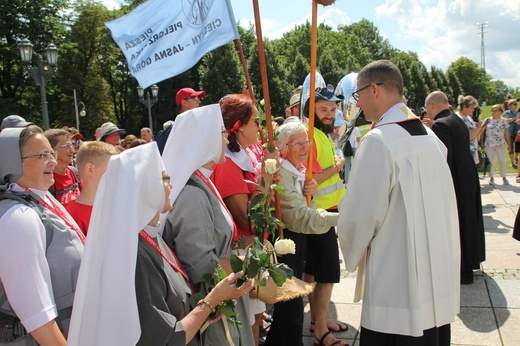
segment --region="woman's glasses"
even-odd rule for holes
[[[42,159],[43,161],[43,163],[47,163],[51,161],[52,160],[57,160],[58,156],[58,152],[54,150],[50,152],[46,151],[41,152],[38,154],[21,157],[22,160],[30,158],[35,158]]]
[[[299,142],[287,143],[287,145],[293,146],[299,148],[310,145],[310,140],[305,140],[307,141]]]
[[[70,150],[74,150],[73,144],[71,143],[67,143],[60,146],[55,147],[57,148],[62,148]]]

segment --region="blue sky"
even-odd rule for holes
[[[433,65],[445,71],[451,62],[464,55],[480,65],[481,57],[481,41],[480,28],[475,23],[489,21],[488,27],[484,29],[486,71],[495,79],[501,79],[509,86],[520,87],[520,52],[518,36],[520,29],[520,1],[516,0],[370,0],[357,1],[337,0],[335,4],[325,7],[318,4],[318,22],[323,22],[335,28],[340,24],[351,24],[365,18],[371,21],[379,28],[381,35],[388,39],[391,45],[401,50],[418,52],[420,59],[428,68]],[[310,0],[259,0],[263,35],[272,39],[278,38],[295,26],[311,19],[312,4]],[[252,0],[230,0],[237,21],[246,28],[254,19]],[[122,0],[101,0],[111,9]],[[338,81],[330,81],[333,85]]]

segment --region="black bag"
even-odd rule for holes
[[[485,156],[481,150],[477,150],[478,159],[478,163],[476,163],[476,166],[477,170],[481,170],[480,169],[483,165],[485,162]]]
[[[354,156],[353,148],[352,147],[350,143],[350,140],[347,140],[343,148],[343,154],[345,157],[349,157]]]

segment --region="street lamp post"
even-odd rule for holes
[[[50,128],[49,123],[49,119],[46,95],[45,82],[55,73],[55,69],[57,65],[58,55],[58,50],[54,44],[49,44],[45,49],[47,57],[48,67],[44,65],[42,56],[38,54],[37,57],[37,66],[33,67],[32,62],[33,46],[28,39],[23,39],[18,45],[20,51],[24,72],[29,73],[35,82],[35,84],[40,86],[41,102],[43,122],[44,131]]]
[[[139,101],[145,105],[148,109],[148,113],[149,127],[153,134],[153,124],[152,119],[151,108],[154,104],[158,102],[158,92],[159,88],[155,85],[151,86],[152,96],[152,98],[147,90],[146,94],[146,98],[144,98],[144,89],[140,86],[137,87],[138,94],[139,98]]]

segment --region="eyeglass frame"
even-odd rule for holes
[[[38,154],[30,155],[21,157],[22,160],[30,158],[38,158],[44,160],[44,162],[45,164],[49,162],[54,159],[55,160],[57,160],[58,156],[58,151],[54,150],[47,152],[49,151],[41,152]]]
[[[61,148],[64,149],[69,148],[67,149],[74,150],[74,144],[71,143],[73,142],[70,143],[66,143],[62,145],[58,146],[55,147],[55,149]]]
[[[359,101],[359,92],[360,92],[368,88],[373,84],[377,84],[375,85],[380,86],[384,84],[384,82],[378,82],[374,83],[371,83],[357,90],[356,90],[351,94],[355,101]]]
[[[286,143],[287,146],[292,146],[301,148],[305,146],[304,145],[310,146],[311,142],[310,138],[305,141],[299,142]]]

